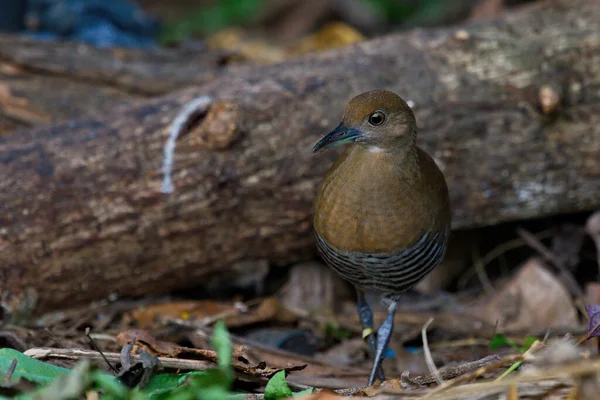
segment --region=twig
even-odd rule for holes
[[[106,363],[115,374],[118,374],[118,370],[111,364],[99,347],[95,341],[90,335],[90,328],[86,326],[85,333],[85,334],[89,341],[91,345],[102,357]]]
[[[463,339],[448,341],[440,341],[435,343],[429,344],[430,349],[443,349],[457,347],[485,346],[487,347],[491,339],[485,338],[466,338],[468,339]]]
[[[103,357],[95,351],[79,349],[36,348],[31,348],[23,354],[36,359],[60,359],[79,360],[83,359],[96,360],[103,360]],[[215,363],[203,360],[182,359],[163,357],[157,357],[160,366],[164,368],[175,369],[189,371],[204,371],[217,366]],[[268,377],[254,376],[249,372],[237,370],[234,373],[241,378],[264,384],[268,381]],[[113,352],[103,354],[105,358],[113,362],[121,362],[121,354]],[[289,386],[294,390],[303,390],[309,388],[309,386],[289,382]],[[132,363],[143,363],[143,358],[139,355],[131,355],[131,359]]]
[[[499,320],[500,319],[496,319],[495,321],[494,328],[492,332],[492,334],[490,338],[490,342],[496,335],[498,330]]]
[[[501,359],[498,355],[492,355],[470,362],[462,363],[458,365],[449,367],[444,367],[439,369],[439,374],[441,379],[446,380],[453,379],[460,376],[490,364]],[[411,377],[409,371],[406,371],[401,374],[401,385],[404,387],[420,387],[429,385],[433,383],[437,382],[437,378],[432,374],[422,375]]]
[[[424,397],[418,397],[422,400],[432,398],[439,400],[453,400],[498,398],[499,397],[491,397],[494,392],[500,394],[512,385],[518,385],[519,391],[523,396],[529,393],[536,398],[548,398],[545,396],[539,397],[548,391],[542,388],[550,386],[551,388],[562,387],[567,387],[572,384],[568,375],[573,377],[582,376],[587,376],[600,371],[600,365],[587,360],[582,364],[571,364],[544,371],[536,374],[524,374],[516,375],[500,382],[493,381],[489,381],[469,383],[442,391],[437,388],[426,393]],[[386,387],[376,393],[392,394],[405,396],[410,395],[415,392],[408,392],[403,389],[399,389]],[[544,392],[535,394],[537,393],[530,392],[536,388]],[[467,397],[469,395],[474,397]],[[501,396],[499,398],[505,398]]]
[[[497,246],[483,256],[480,260],[480,265],[484,270],[490,262],[509,251],[523,246],[526,244],[524,240],[520,238],[516,238],[501,244]],[[465,289],[467,282],[473,275],[477,273],[477,266],[473,265],[462,275],[457,284],[459,289]],[[547,230],[540,232],[535,235],[537,238],[542,239],[552,236],[556,230],[552,228]]]
[[[481,395],[487,391],[503,388],[508,388],[512,385],[518,384],[539,383],[553,381],[563,381],[563,386],[568,379],[596,374],[600,371],[600,362],[597,360],[585,360],[580,362],[561,365],[541,370],[537,373],[525,374],[520,374],[498,382],[494,381],[490,381],[478,383],[473,383],[449,389],[446,397],[439,396],[443,390],[439,387],[431,391],[424,396],[422,400],[434,398],[439,399],[443,398],[464,399],[468,392],[472,394],[477,393]],[[386,393],[394,394],[403,393],[398,390],[391,389],[387,389]],[[448,381],[447,383],[454,381]]]
[[[546,344],[548,339],[550,336],[552,332],[552,329],[547,329],[546,333],[545,333],[543,338],[542,340],[542,344]]]
[[[533,234],[522,228],[518,228],[517,232],[522,239],[532,248],[538,252],[545,260],[553,264],[560,272],[560,276],[572,294],[579,298],[583,297],[583,292],[572,274],[564,264],[557,258],[553,252],[549,249]]]
[[[517,354],[504,357],[498,361],[487,365],[467,374],[461,376],[449,381],[447,381],[433,390],[423,397],[423,400],[429,399],[434,395],[460,384],[465,383],[478,378],[490,371],[500,368],[509,363],[511,364],[524,359],[524,355],[520,354]]]
[[[103,353],[103,357],[97,352],[92,350],[74,349],[40,348],[33,348],[26,351],[24,354],[33,358],[40,359],[63,359],[78,360],[83,359],[98,360],[102,360],[106,359],[112,362],[121,362],[121,354],[114,352]],[[217,365],[209,361],[202,360],[180,359],[162,357],[158,357],[159,362],[162,367],[167,368],[180,369],[189,371],[194,370],[202,371],[216,366]],[[138,355],[131,355],[132,362],[142,362],[142,358]]]
[[[433,318],[429,318],[429,319],[424,325],[421,331],[425,358],[428,368],[431,374],[435,376],[438,384],[441,385],[443,382],[440,376],[440,374],[435,364],[428,345],[428,341],[426,331],[429,326],[433,321]]]
[[[107,342],[116,343],[116,339],[114,335],[103,333],[90,333],[90,337],[94,339],[96,342],[101,341],[105,341]],[[56,346],[59,347],[64,347],[62,346]]]
[[[544,343],[537,340],[523,353],[523,359],[515,362],[502,374],[494,381],[500,381],[520,367],[524,362],[526,360],[531,358],[532,354],[536,352],[542,348]]]
[[[18,362],[16,358],[14,358],[11,362],[5,376],[5,385],[7,386],[9,385]]]
[[[594,327],[592,330],[588,331],[588,333],[580,339],[578,340],[576,344],[579,345],[591,338],[600,328],[600,322],[598,322]]]
[[[279,357],[284,357],[291,362],[291,360],[301,362],[332,368],[331,364],[326,361],[317,359],[311,356],[307,356],[272,347],[258,341],[230,334],[230,338],[233,344],[244,346],[249,350],[261,353],[267,353]],[[195,334],[203,338],[209,338],[212,334],[212,329],[208,327],[198,326],[194,322],[180,319],[170,318],[164,320],[173,325],[193,330]],[[369,371],[361,368],[351,367],[346,367],[343,369],[354,375],[359,375],[364,374],[368,376]]]
[[[488,276],[478,250],[476,244],[472,244],[472,257],[477,275],[487,295],[491,295],[495,293],[495,290]]]

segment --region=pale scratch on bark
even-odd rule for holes
[[[173,120],[169,129],[169,136],[164,148],[164,155],[162,173],[163,171],[163,179],[160,192],[168,194],[173,193],[174,189],[171,175],[173,167],[173,162],[175,145],[180,133],[193,117],[206,112],[213,100],[210,96],[199,96],[184,105],[182,109]]]

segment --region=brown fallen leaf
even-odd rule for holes
[[[253,39],[248,39],[248,34],[239,28],[231,28],[223,30],[208,38],[205,42],[214,50],[221,50],[231,53],[232,61],[251,62],[261,64],[265,64],[283,61],[286,57],[286,53],[282,49],[263,40]]]
[[[140,329],[131,329],[118,334],[116,338],[117,344],[123,346],[135,340],[135,345],[133,351],[137,355],[143,350],[147,350],[150,354],[163,357],[194,359],[209,361],[217,363],[218,357],[217,353],[213,350],[192,348],[181,346],[171,342],[156,339],[152,334],[147,331]]]
[[[326,25],[321,29],[315,33],[301,40],[290,48],[291,54],[302,54],[311,52],[322,51],[356,43],[363,41],[365,38],[362,34],[352,27],[344,23],[338,22],[333,22]]]
[[[286,324],[296,321],[296,316],[286,310],[276,298],[269,297],[258,301],[253,305],[248,305],[229,302],[221,302],[212,300],[167,302],[141,307],[125,314],[122,319],[122,325],[127,326],[135,326],[145,329],[151,329],[163,325],[170,319],[182,319],[199,326],[209,325],[222,318],[228,327],[235,328],[270,321],[275,321]]]
[[[208,301],[178,301],[161,303],[138,308],[123,315],[122,322],[123,326],[136,326],[143,329],[150,329],[161,325],[164,318],[178,318],[188,320],[195,320],[204,318],[211,315],[220,314],[227,310],[233,310],[232,304],[228,303],[206,300]]]
[[[231,334],[231,340],[234,345],[234,358],[242,357],[252,364],[258,364],[263,361],[269,366],[283,369],[291,365],[307,365],[304,369],[288,377],[288,382],[315,387],[328,387],[332,388],[351,387],[363,384],[367,381],[370,370],[366,368],[361,368],[339,365],[334,365],[327,360],[322,358],[302,355],[271,347],[244,337],[239,337]],[[207,335],[197,330],[188,334],[188,339],[197,347],[202,347]]]
[[[401,390],[405,389],[402,386],[400,379],[391,379],[383,382],[382,382],[380,387],[383,389],[397,390]]]
[[[365,38],[361,33],[351,26],[341,22],[333,22],[326,25],[318,31],[299,40],[288,46],[279,46],[268,41],[257,39],[249,39],[248,33],[238,28],[234,28],[223,30],[205,40],[212,49],[229,52],[229,62],[250,62],[261,64],[280,62],[295,55],[327,50],[363,41]],[[314,7],[311,12],[315,12]]]
[[[218,361],[218,355],[214,350],[192,348],[178,345],[173,343],[156,339],[153,335],[146,331],[139,329],[132,329],[118,334],[116,339],[118,344],[122,346],[133,341],[136,342],[132,353],[137,354],[143,349],[154,355],[172,358],[202,360],[212,362],[216,364]],[[302,364],[288,365],[283,368],[270,367],[263,361],[253,365],[245,356],[245,348],[241,346],[234,346],[232,358],[232,364],[235,371],[247,375],[258,378],[270,378],[276,373],[282,370],[287,372],[303,370],[307,364]]]
[[[261,302],[255,311],[255,318],[251,318],[248,313],[246,320],[242,317],[240,320],[244,322],[244,325],[254,324],[255,323],[269,321],[275,321],[286,324],[295,322],[297,318],[294,314],[289,311],[274,297],[268,297],[261,301]]]
[[[547,269],[539,258],[530,258],[511,279],[491,296],[480,299],[474,307],[473,313],[491,324],[498,322],[498,330],[524,330],[534,328],[542,329],[574,326],[578,325],[577,314],[569,293],[558,278]]]

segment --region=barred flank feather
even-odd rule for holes
[[[329,245],[322,237],[317,234],[317,245],[320,253],[326,263],[345,279],[361,289],[375,290],[390,298],[400,297],[403,292],[415,286],[434,268],[442,262],[446,247],[448,235],[448,229],[431,234],[425,234],[413,247],[395,252],[368,254],[352,252],[340,252]]]

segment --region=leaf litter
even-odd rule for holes
[[[28,325],[4,325],[0,338],[6,348],[0,349],[0,370],[4,377],[0,395],[23,398],[150,399],[220,398],[275,399],[291,397],[306,399],[336,399],[354,397],[385,399],[528,399],[537,398],[594,399],[600,389],[598,347],[600,312],[594,282],[587,282],[582,290],[575,274],[583,256],[572,247],[582,247],[581,228],[567,226],[544,238],[519,229],[520,246],[530,246],[535,253],[508,275],[488,278],[492,289],[486,292],[465,290],[451,301],[409,298],[397,315],[394,358],[386,360],[387,381],[365,388],[371,362],[360,336],[361,329],[352,300],[331,275],[320,271],[318,264],[294,271],[293,283],[278,295],[247,300],[194,300],[175,298],[107,301],[42,316]],[[477,277],[489,274],[490,257],[484,253]],[[586,222],[586,232],[596,243],[595,214]],[[328,284],[306,290],[299,287],[304,283],[319,280],[322,275]],[[326,303],[330,309],[314,310],[312,304]],[[381,320],[386,312],[375,308],[375,320]],[[494,259],[503,257],[497,247],[492,249]],[[331,297],[332,287],[342,298]],[[540,242],[551,238],[550,246]],[[312,276],[303,278],[304,270]],[[512,244],[506,251],[518,248]]]

